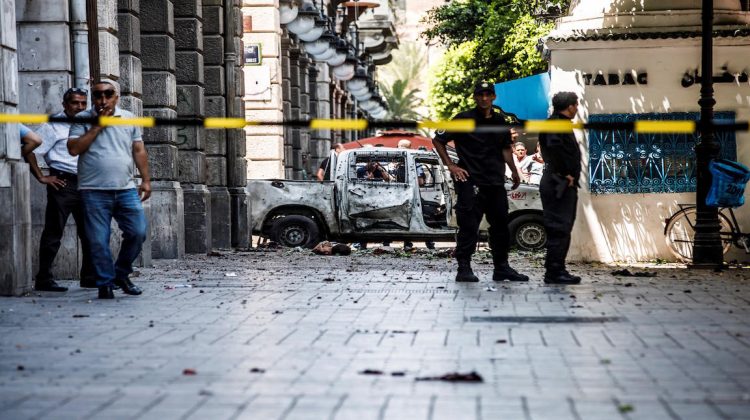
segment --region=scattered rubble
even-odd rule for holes
[[[414,379],[417,381],[439,381],[465,383],[480,383],[484,382],[483,377],[474,371],[468,373],[450,373],[440,376],[424,377],[420,377]]]

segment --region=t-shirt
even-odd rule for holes
[[[319,167],[320,170],[321,168],[324,172],[324,180],[328,180],[330,177],[330,157],[326,157],[322,162]]]
[[[21,139],[31,132],[32,130],[27,127],[24,125],[19,123],[18,125],[19,129],[19,138]]]
[[[458,166],[468,171],[470,178],[475,185],[504,185],[506,164],[503,155],[503,150],[512,146],[513,142],[510,132],[462,133],[440,132],[436,137],[437,141],[446,144],[451,140],[455,142],[456,152],[459,158]],[[507,114],[493,107],[491,117],[486,118],[480,114],[477,108],[457,114],[453,119],[474,119],[477,127],[484,125],[500,125],[518,121],[512,114]]]
[[[134,126],[107,126],[98,135],[87,151],[79,156],[78,165],[78,186],[80,190],[122,190],[135,188],[134,176],[135,168],[132,151],[133,143],[142,140],[140,129]],[[91,124],[78,123],[71,126],[69,136],[71,140],[76,139],[91,129]],[[132,118],[134,114],[116,107],[114,117]],[[97,115],[92,109],[76,114],[81,118],[91,118]]]
[[[43,158],[49,167],[64,172],[75,174],[77,173],[78,157],[70,155],[67,145],[71,124],[64,122],[55,122],[42,125],[37,132],[42,139],[42,143],[38,148],[34,150],[35,154]],[[63,112],[53,115],[53,117],[65,117],[65,114]]]

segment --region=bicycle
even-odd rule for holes
[[[697,211],[695,204],[677,204],[681,209],[665,220],[665,227],[664,232],[668,246],[674,255],[683,262],[691,262],[693,257],[693,249]],[[750,233],[745,233],[741,231],[736,217],[732,208],[719,208],[720,235],[722,243],[723,253],[727,253],[733,244],[740,248],[744,248],[745,252],[750,254]]]

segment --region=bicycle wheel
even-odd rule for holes
[[[697,211],[695,207],[691,207],[682,209],[673,215],[669,220],[665,230],[667,244],[674,255],[683,262],[691,262],[693,257],[693,249],[695,233],[694,227],[696,223]],[[728,217],[722,213],[719,213],[720,233],[724,254],[728,251],[732,244],[733,230],[732,224]]]

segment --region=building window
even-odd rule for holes
[[[589,148],[590,187],[592,194],[654,193],[696,192],[695,153],[694,147],[700,139],[700,134],[639,134],[629,130],[590,130],[588,134]],[[699,120],[700,113],[651,113],[647,114],[598,114],[589,116],[589,122],[631,122],[637,120]],[[736,160],[735,131],[715,132],[715,139],[721,146],[720,158]],[[734,122],[735,112],[715,112],[715,120]]]

